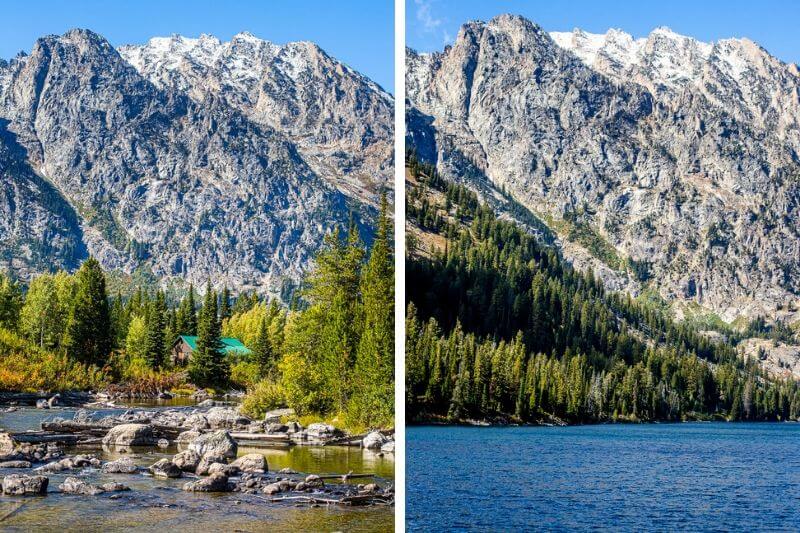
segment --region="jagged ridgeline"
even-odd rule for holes
[[[442,178],[433,166],[418,161],[413,151],[408,156],[407,181],[408,238],[406,276],[408,306],[406,352],[408,420],[491,418],[537,422],[562,421],[571,422],[673,420],[720,418],[738,420],[782,420],[800,417],[800,391],[795,381],[770,378],[754,363],[737,356],[734,340],[713,340],[689,322],[674,323],[662,308],[618,292],[609,292],[590,270],[581,273],[564,261],[555,247],[543,245],[517,223],[501,219],[468,188]]]

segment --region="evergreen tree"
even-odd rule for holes
[[[118,291],[111,306],[110,313],[115,348],[121,348],[125,346],[130,317],[127,313],[120,292]]]
[[[159,290],[149,304],[146,316],[146,321],[147,337],[145,351],[145,357],[148,363],[151,368],[158,369],[163,366],[167,349],[165,340],[167,313],[165,298],[164,293]]]
[[[105,276],[99,264],[94,258],[90,257],[82,265],[76,275],[77,281],[75,293],[65,332],[64,347],[68,356],[80,362],[102,366],[106,363],[113,345],[111,320],[106,292]]]
[[[198,336],[195,349],[191,357],[189,367],[189,377],[195,385],[203,387],[222,387],[227,386],[230,374],[229,364],[222,349],[220,338],[220,324],[217,312],[217,297],[208,282],[203,306],[198,321]]]
[[[22,291],[20,285],[7,276],[0,272],[0,327],[12,330],[16,330],[18,324],[19,314],[23,304]]]
[[[230,294],[229,290],[227,286],[225,286],[220,297],[220,302],[219,313],[220,321],[223,321],[231,317],[230,298]]]
[[[359,411],[357,418],[368,424],[373,420],[386,420],[392,416],[394,400],[394,274],[391,247],[393,238],[386,194],[381,196],[381,207],[377,230],[368,261],[364,268],[360,283],[360,288],[363,304],[363,325],[356,357],[354,381],[356,385],[355,408]]]
[[[252,349],[253,353],[253,360],[258,364],[260,376],[263,378],[267,377],[272,371],[275,365],[275,355],[269,335],[269,324],[266,316],[260,322],[255,342]]]
[[[187,295],[181,300],[176,313],[175,336],[182,335],[193,336],[197,334],[197,316],[195,298],[195,291],[191,283]]]

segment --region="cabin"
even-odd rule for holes
[[[179,366],[187,364],[191,358],[192,353],[196,350],[197,336],[189,336],[181,335],[176,341],[172,348],[171,357],[174,365]],[[235,356],[246,356],[252,353],[239,339],[228,337],[220,337],[223,354]]]

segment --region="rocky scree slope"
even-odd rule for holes
[[[641,42],[610,32],[603,38],[582,38],[580,33],[551,35],[524,18],[508,15],[463,25],[454,44],[437,53],[407,52],[408,139],[421,157],[435,163],[445,177],[470,184],[488,201],[513,216],[520,203],[558,232],[564,254],[581,268],[593,267],[609,288],[636,292],[651,284],[668,300],[702,305],[730,321],[759,314],[794,321],[800,318],[800,146],[797,135],[800,83],[796,67],[781,63],[751,42],[730,40],[707,46],[660,29]]]
[[[130,272],[143,267],[161,279],[176,278],[202,284],[209,276],[215,284],[279,292],[288,281],[296,282],[307,268],[325,233],[334,225],[347,222],[351,208],[365,213],[359,221],[367,237],[378,187],[389,184],[378,172],[373,175],[374,187],[358,187],[349,197],[333,184],[336,180],[359,182],[360,177],[332,164],[324,177],[317,170],[326,158],[320,151],[317,159],[303,153],[286,125],[255,119],[244,109],[230,103],[226,89],[195,100],[186,87],[155,83],[144,76],[102,37],[87,30],[73,30],[61,36],[39,38],[31,52],[0,65],[0,117],[4,140],[21,149],[2,154],[2,179],[12,181],[15,198],[6,193],[0,203],[2,239],[14,252],[15,272],[27,277],[44,266],[70,268],[88,253],[95,255],[105,268]],[[337,79],[318,77],[314,57],[302,68],[305,89],[338,94]],[[380,122],[391,123],[390,103],[382,93],[376,100],[365,97],[361,104]],[[347,155],[365,168],[372,164],[352,146]],[[49,244],[46,252],[25,249],[27,240]],[[332,115],[319,119],[320,129],[341,110],[329,111]],[[269,79],[269,73],[251,65],[261,80]],[[347,119],[340,118],[340,131],[349,133]],[[34,255],[49,257],[47,266],[36,262]],[[245,76],[243,71],[230,74],[231,83]],[[30,233],[12,230],[24,222]],[[376,152],[385,140],[375,139]],[[331,144],[338,132],[329,130]]]

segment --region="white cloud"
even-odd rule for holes
[[[444,45],[452,44],[453,38],[450,32],[442,28],[447,22],[445,19],[435,16],[433,10],[433,5],[436,0],[413,0],[416,7],[416,18],[419,23],[419,29],[422,33],[431,34],[437,33],[441,28],[441,37]]]
[[[415,0],[415,5],[417,6],[416,13],[416,18],[422,25],[422,29],[427,32],[434,32],[443,22],[440,18],[436,18],[432,12],[432,4],[431,0]]]

